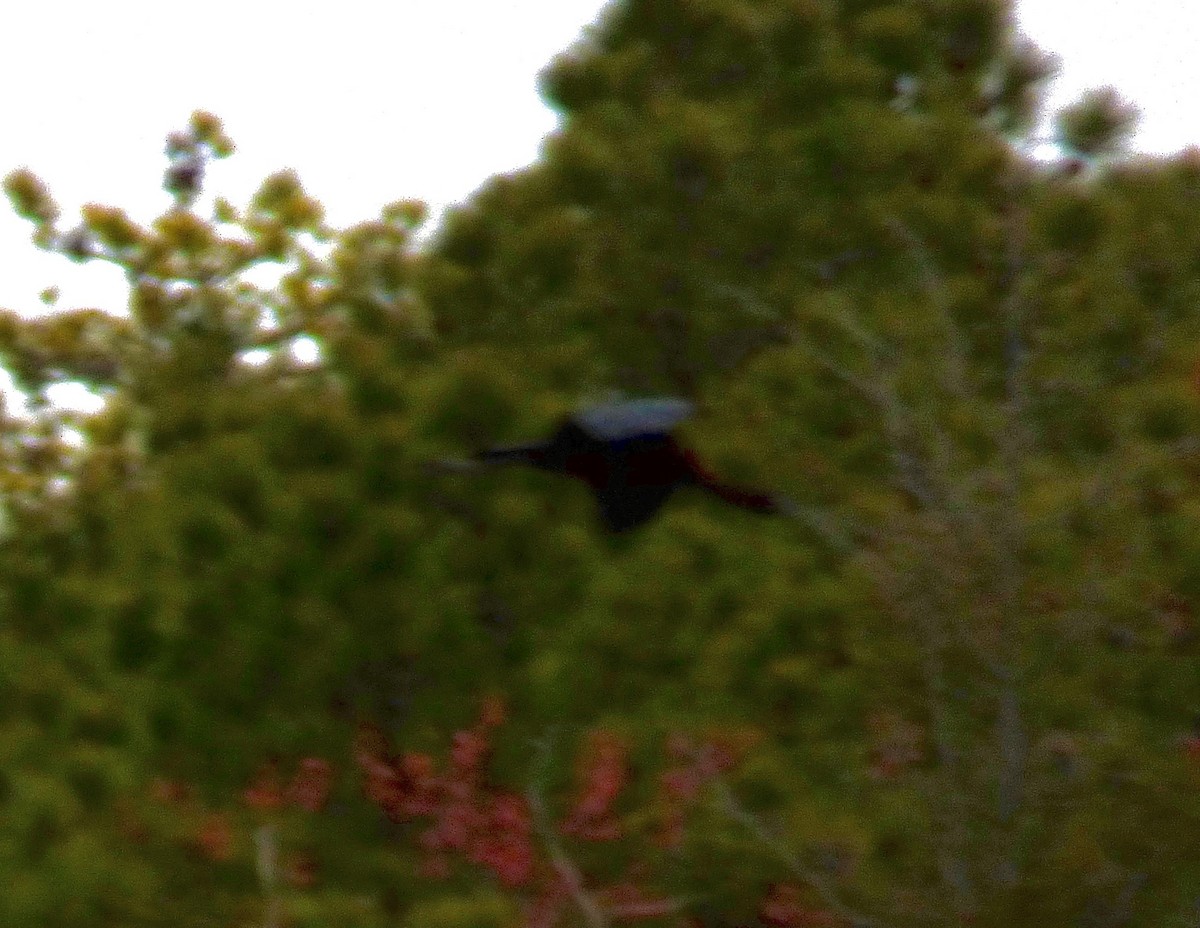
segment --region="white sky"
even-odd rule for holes
[[[217,0],[175,5],[139,0],[47,0],[12,4],[1,19],[6,39],[0,61],[0,175],[25,164],[45,179],[68,217],[84,201],[112,202],[148,219],[167,201],[160,189],[163,138],[199,107],[221,116],[239,151],[210,173],[211,188],[241,203],[263,177],[281,167],[294,167],[337,226],[373,216],[385,202],[408,197],[427,200],[435,208],[466,196],[491,174],[516,168],[536,158],[540,141],[556,124],[536,94],[535,74],[555,53],[567,47],[604,4],[602,0],[346,0],[337,3],[269,0]],[[1144,109],[1138,148],[1165,153],[1200,139],[1200,110],[1194,103],[1200,76],[1200,4],[1195,0],[1019,0],[1021,30],[1062,59],[1063,75],[1053,98],[1062,103],[1088,87],[1111,84]],[[41,289],[59,285],[64,306],[121,303],[123,291],[117,272],[39,255],[28,242],[30,227],[10,213],[6,200],[0,203],[0,306],[35,312]]]

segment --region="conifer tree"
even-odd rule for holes
[[[0,552],[0,915],[15,924],[329,924],[998,925],[1183,923],[1200,895],[1196,831],[1195,518],[1200,168],[1193,153],[1156,161],[1122,156],[1133,111],[1101,90],[1059,114],[1057,160],[1030,160],[1050,59],[1012,34],[1009,6],[992,0],[621,0],[541,74],[542,93],[563,119],[534,166],[490,181],[420,246],[421,204],[397,202],[354,228],[335,231],[292,171],[269,176],[247,205],[213,197],[205,167],[234,148],[214,116],[200,113],[166,142],[168,208],[146,225],[107,205],[67,221],[32,171],[10,173],[5,190],[42,249],[117,266],[129,280],[129,305],[0,317],[0,356],[29,405],[0,419],[5,537]],[[733,477],[781,487],[853,541],[846,547],[704,503],[672,509],[617,545],[595,531],[584,492],[526,473],[471,482],[430,472],[425,462],[491,441],[526,437],[588,397],[670,390],[699,404],[686,436]],[[92,415],[55,406],[52,387],[82,382],[103,401]]]

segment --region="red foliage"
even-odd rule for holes
[[[483,779],[491,747],[489,732],[503,721],[502,706],[495,700],[485,703],[480,723],[473,729],[459,731],[452,735],[448,768],[441,776],[432,758],[425,754],[407,753],[396,759],[388,759],[385,746],[375,739],[361,739],[355,757],[364,776],[364,793],[396,822],[424,818],[432,820],[417,839],[423,851],[422,874],[432,878],[448,877],[453,854],[491,870],[503,886],[518,887],[532,880],[535,864],[531,817],[524,799],[513,794],[484,788]]]
[[[357,761],[364,778],[363,789],[366,798],[380,808],[393,821],[403,820],[408,817],[402,810],[404,799],[404,786],[401,772],[387,760],[373,756],[358,756]]]
[[[458,780],[466,780],[479,775],[489,752],[489,744],[484,730],[473,731],[463,730],[453,734],[450,756],[451,766],[451,778]]]
[[[481,727],[488,729],[496,729],[503,725],[507,718],[507,706],[501,696],[493,694],[485,698],[482,703],[479,723]]]
[[[243,802],[249,807],[261,811],[275,811],[290,803],[311,813],[319,812],[328,800],[333,785],[333,767],[321,758],[309,757],[301,760],[292,778],[285,789],[282,784],[278,761],[270,760],[260,767],[251,783],[242,793]]]
[[[487,769],[494,737],[505,721],[504,704],[495,696],[484,702],[478,723],[452,734],[444,768],[426,754],[410,753],[393,756],[378,729],[361,727],[355,739],[355,760],[362,773],[364,794],[394,821],[423,821],[417,836],[422,876],[436,880],[451,877],[456,862],[464,861],[489,870],[502,887],[523,892],[525,928],[554,928],[577,903],[560,860],[540,847],[529,802],[521,795],[490,784]],[[610,731],[596,731],[587,738],[578,758],[574,791],[566,814],[556,827],[559,833],[583,841],[613,841],[630,836],[617,810],[631,780],[626,743]],[[699,802],[704,786],[736,764],[740,749],[732,742],[698,742],[676,735],[667,746],[672,765],[660,775],[661,801],[668,817],[667,837],[679,840],[689,811]],[[616,924],[677,916],[681,903],[654,890],[648,870],[633,869],[618,883],[596,887],[584,872],[570,878],[583,880],[583,890]],[[763,920],[779,926],[836,924],[816,909],[804,909],[779,892],[764,903]]]
[[[449,855],[441,852],[432,852],[426,854],[423,858],[420,866],[419,873],[423,878],[441,880],[448,879],[452,872],[451,864]]]
[[[333,770],[328,762],[320,758],[310,757],[301,761],[287,789],[287,797],[290,802],[311,813],[316,813],[323,809],[332,790]]]
[[[363,776],[363,790],[366,798],[380,808],[392,821],[401,822],[420,816],[434,814],[438,808],[442,786],[433,761],[427,754],[407,753],[398,758],[391,758],[388,753],[386,740],[377,728],[361,725],[355,735],[354,758]]]
[[[704,784],[704,780],[694,765],[669,768],[660,775],[660,783],[665,794],[672,800],[682,803],[692,803],[697,799]]]
[[[673,925],[692,924],[681,901],[654,889],[655,862],[662,855],[654,848],[622,847],[604,854],[626,853],[636,862],[618,882],[598,885],[572,856],[571,847],[557,847],[553,834],[536,835],[532,810],[526,797],[490,783],[488,767],[494,738],[507,720],[502,699],[492,696],[483,703],[477,724],[452,734],[443,765],[424,752],[391,753],[386,737],[377,727],[362,725],[354,733],[353,755],[366,797],[394,822],[415,822],[422,877],[446,880],[463,861],[488,871],[502,887],[521,894],[524,928],[552,928],[571,919],[577,906],[595,903],[613,924],[669,919]],[[614,841],[633,836],[617,813],[631,781],[627,746],[615,733],[601,730],[589,735],[578,756],[574,789],[566,813],[552,830],[583,842]],[[658,773],[659,792],[655,802],[663,821],[657,844],[673,846],[682,841],[689,816],[712,781],[737,765],[749,742],[735,735],[698,741],[677,733],[666,743],[667,767]],[[240,795],[246,806],[263,811],[279,810],[288,804],[311,813],[321,812],[329,800],[336,775],[331,764],[321,757],[302,758],[284,788],[277,761],[265,763]],[[791,884],[774,885],[758,909],[759,924],[781,928],[839,928],[845,921],[816,904],[809,893]],[[187,841],[210,861],[227,861],[234,855],[234,830],[230,816],[216,812],[207,815]],[[893,718],[876,717],[876,733],[886,751],[898,753],[901,766],[914,761],[921,732]],[[298,851],[284,858],[282,877],[292,887],[303,890],[318,884],[320,863],[312,852]],[[162,803],[180,804],[191,798],[187,785],[162,779],[152,783],[151,795]],[[1184,742],[1188,755],[1200,762],[1200,736]]]
[[[701,797],[703,789],[721,774],[733,768],[737,762],[733,748],[710,741],[699,745],[683,735],[675,734],[668,740],[667,753],[675,762],[658,776],[661,793],[662,820],[657,842],[662,847],[677,847],[683,840],[686,815]]]
[[[803,902],[803,894],[796,886],[788,884],[780,884],[773,887],[771,891],[760,907],[758,917],[764,924],[781,928],[836,928],[843,923],[843,920],[827,911],[807,906]]]
[[[601,731],[590,736],[577,769],[577,793],[574,806],[560,828],[564,834],[591,841],[611,841],[621,837],[622,829],[613,808],[617,798],[628,783],[627,753],[624,744],[613,733]]]
[[[399,810],[405,818],[432,815],[436,813],[443,789],[442,781],[437,777],[433,760],[428,755],[419,753],[406,753],[399,760],[399,771],[406,788],[401,798]]]
[[[215,812],[206,815],[195,836],[195,845],[202,855],[212,862],[226,862],[233,856],[233,829],[227,814]]]
[[[185,803],[191,796],[191,791],[188,785],[180,781],[158,778],[150,783],[150,794],[158,802],[169,805]]]
[[[678,909],[678,904],[670,898],[649,895],[635,883],[628,881],[616,884],[596,893],[596,898],[611,918],[621,921],[634,921],[646,919],[662,918],[672,914]]]
[[[360,723],[355,730],[352,745],[352,754],[356,761],[364,757],[379,757],[386,755],[388,743],[386,736],[378,726],[367,723]]]
[[[359,726],[352,749],[365,796],[394,822],[415,822],[422,877],[446,880],[463,861],[488,871],[502,887],[520,894],[524,928],[552,928],[573,918],[576,907],[595,903],[614,924],[667,919],[674,925],[693,924],[681,901],[654,889],[654,876],[661,853],[650,847],[605,849],[606,868],[618,852],[637,862],[618,882],[602,885],[573,858],[571,846],[559,847],[553,833],[537,835],[530,802],[521,794],[495,786],[487,776],[494,738],[507,720],[503,700],[493,696],[484,702],[476,725],[452,734],[443,766],[426,753],[391,754],[385,735],[374,726]],[[618,814],[631,780],[627,746],[615,733],[601,730],[590,734],[579,753],[574,789],[565,815],[553,830],[581,841],[615,841],[633,836]],[[667,766],[658,773],[659,791],[653,807],[663,815],[658,844],[676,845],[683,839],[688,817],[702,799],[706,785],[736,766],[750,742],[736,735],[698,741],[681,734],[672,735],[666,746]],[[289,804],[313,814],[322,810],[330,799],[335,773],[328,760],[308,756],[300,761],[284,789],[277,761],[264,763],[240,797],[252,809],[271,811]],[[788,883],[773,886],[758,908],[758,923],[776,928],[840,928],[846,920],[821,907],[810,892]],[[877,761],[892,761],[897,771],[920,759],[923,731],[883,713],[871,721],[877,740]],[[210,861],[227,861],[234,855],[235,834],[230,815],[213,811],[184,839]],[[300,851],[284,858],[282,877],[295,889],[311,889],[319,880],[320,862],[312,852]],[[180,804],[190,801],[188,785],[163,779],[151,784],[151,795],[161,803]],[[1188,756],[1200,764],[1200,734],[1183,741]],[[145,827],[132,820],[125,830],[133,841]]]
[[[469,855],[473,862],[489,867],[504,885],[512,887],[526,884],[533,876],[535,861],[531,816],[527,803],[523,798],[511,793],[500,793],[492,798],[485,825],[476,836]]]
[[[319,870],[319,863],[313,854],[305,852],[300,852],[289,857],[284,867],[284,877],[288,884],[296,888],[303,889],[311,888],[318,882]]]
[[[262,765],[257,772],[253,781],[242,793],[243,800],[248,807],[264,811],[269,811],[277,809],[283,805],[284,797],[279,778],[278,763],[272,760]]]
[[[525,909],[524,928],[554,928],[568,903],[570,894],[565,882],[558,876],[543,881],[537,894]]]

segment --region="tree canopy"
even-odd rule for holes
[[[491,180],[425,237],[421,202],[390,203],[362,224],[337,230],[292,170],[271,175],[244,205],[206,188],[206,166],[234,150],[217,117],[201,112],[167,138],[163,213],[148,223],[98,203],[67,219],[31,169],[12,171],[4,187],[39,248],[125,273],[129,305],[0,313],[0,360],[14,383],[0,423],[0,916],[29,925],[692,926],[1168,925],[1189,923],[1200,899],[1200,649],[1194,612],[1200,592],[1200,442],[1200,156],[1129,156],[1134,111],[1109,89],[1090,93],[1052,120],[1056,156],[1033,158],[1050,58],[1013,34],[1009,5],[990,0],[621,0],[540,74],[541,93],[563,118],[535,165]],[[814,514],[813,526],[758,519],[696,497],[619,540],[596,528],[585,490],[532,472],[468,478],[436,472],[429,461],[542,433],[581,400],[673,393],[697,404],[686,438],[736,480],[780,488]],[[103,401],[89,414],[50,401],[60,383],[82,383]]]

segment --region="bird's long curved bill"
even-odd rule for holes
[[[544,452],[546,447],[545,443],[505,446],[487,449],[474,454],[474,459],[481,464],[499,464],[517,462],[523,462],[528,463],[537,459],[540,452]]]
[[[467,473],[491,465],[510,463],[528,462],[534,459],[537,453],[544,446],[537,444],[530,444],[493,448],[479,452],[469,458],[449,458],[430,461],[426,464],[432,471],[444,473]]]
[[[480,461],[470,459],[452,458],[430,460],[425,462],[426,469],[433,473],[467,473],[478,469],[482,466]]]

